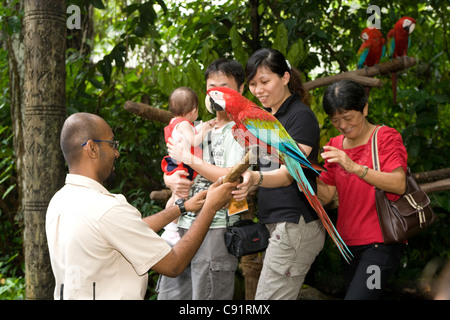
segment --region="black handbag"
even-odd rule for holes
[[[390,201],[386,196],[385,191],[375,188],[376,196],[376,204],[378,217],[383,237],[384,244],[392,244],[404,242],[413,236],[427,228],[437,220],[437,217],[433,211],[430,204],[430,200],[426,193],[421,189],[410,173],[409,167],[406,173],[406,191],[397,201]],[[377,132],[380,127],[378,127],[373,134],[372,143],[372,155],[374,170],[380,171],[380,166],[377,145]]]
[[[269,243],[270,233],[265,225],[249,220],[242,220],[235,222],[232,226],[228,226],[228,214],[227,217],[227,230],[224,235],[225,243],[229,253],[239,258],[245,255],[265,251]]]

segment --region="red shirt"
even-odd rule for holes
[[[177,125],[182,122],[185,121],[189,122],[189,123],[192,127],[195,135],[196,134],[198,133],[193,123],[188,120],[181,117],[176,117],[171,119],[170,123],[164,129],[164,134],[166,143],[168,143],[169,138],[171,138],[174,130]],[[192,154],[200,158],[202,158],[202,149],[201,145],[196,147],[192,146],[191,147],[191,154]]]
[[[376,209],[374,187],[357,176],[344,170],[339,164],[325,162],[325,168],[329,171],[321,173],[320,179],[327,184],[336,186],[339,199],[338,217],[336,226],[339,233],[347,245],[351,246],[368,244],[373,243],[382,243],[383,240]],[[384,126],[378,132],[378,150],[381,169],[382,172],[391,172],[398,167],[402,167],[406,173],[407,165],[407,153],[400,134],[395,129]],[[331,138],[328,144],[342,150],[356,163],[367,166],[373,170],[371,146],[371,137],[368,142],[364,145],[348,149],[343,149],[343,143],[344,135],[333,138]],[[393,201],[397,200],[399,196],[395,194],[387,193],[388,198]]]

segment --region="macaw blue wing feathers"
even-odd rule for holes
[[[289,144],[282,142],[282,144],[285,148],[285,153],[296,160],[302,165],[312,170],[319,175],[320,173],[314,168],[312,166],[310,162],[303,154],[302,152],[291,147]]]

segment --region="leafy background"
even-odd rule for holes
[[[164,188],[159,160],[165,155],[162,124],[141,119],[125,111],[123,106],[127,100],[142,102],[158,108],[167,109],[167,97],[173,89],[180,86],[189,86],[197,92],[202,102],[205,95],[204,68],[218,57],[234,58],[244,65],[249,56],[259,47],[273,47],[283,52],[293,66],[301,70],[305,82],[356,68],[356,53],[360,45],[359,34],[367,25],[369,1],[293,0],[251,1],[131,1],[67,0],[67,6],[74,4],[80,7],[83,15],[82,30],[68,30],[66,64],[66,105],[69,114],[80,111],[97,113],[110,124],[120,142],[120,157],[116,163],[117,182],[112,191],[123,193],[145,216],[159,211],[162,205],[149,199],[149,192]],[[449,101],[449,20],[448,1],[433,0],[420,2],[396,1],[376,1],[381,10],[381,30],[385,36],[401,16],[410,16],[418,20],[409,54],[419,60],[416,66],[399,74],[397,106],[392,103],[392,91],[389,77],[381,77],[385,85],[381,88],[372,90],[370,96],[370,121],[394,127],[401,133],[408,151],[408,163],[413,173],[448,167],[450,114]],[[5,1],[0,10],[1,23],[0,78],[0,299],[24,299],[24,284],[22,242],[22,223],[18,214],[14,155],[9,104],[8,53],[5,39],[21,33],[22,13],[16,1]],[[449,226],[450,196],[448,191],[429,194],[440,220],[427,231],[411,239],[402,263],[387,293],[387,299],[428,298],[424,271],[430,263],[445,261],[449,256]],[[308,276],[307,283],[332,296],[343,297],[340,257],[331,241],[327,240],[325,246]],[[311,105],[321,125],[321,146],[337,133],[322,110],[321,99],[325,87],[311,91]],[[157,275],[150,271],[148,298],[155,298],[154,287]],[[212,117],[202,105],[199,117],[205,121]],[[330,210],[330,216],[335,219],[335,212]],[[86,19],[93,10],[92,20]],[[82,37],[85,30],[89,36]]]

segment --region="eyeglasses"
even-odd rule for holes
[[[118,150],[119,145],[119,141],[115,140],[114,141],[110,140],[91,140],[94,142],[105,142],[110,144],[114,149]],[[88,141],[87,141],[80,146],[82,147],[86,145]]]

